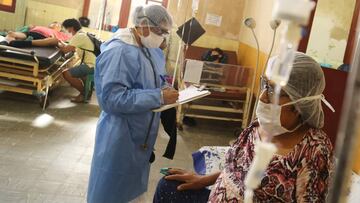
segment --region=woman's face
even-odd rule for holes
[[[292,105],[282,106],[281,111],[280,120],[283,127],[289,130],[292,130],[297,127],[300,121],[300,115],[298,111],[296,109],[294,105]],[[262,84],[262,91],[260,96],[260,100],[265,103],[274,103],[275,94],[274,91],[275,83],[271,81],[267,81],[266,76],[264,79],[266,84]],[[293,101],[290,98],[287,94],[287,93],[282,90],[281,91],[279,101],[279,105],[287,104],[288,103]]]
[[[220,53],[214,50],[211,52],[211,58],[214,59],[216,59],[211,62],[219,63],[220,61],[221,56]]]

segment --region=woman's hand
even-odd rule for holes
[[[190,190],[197,190],[205,188],[207,186],[203,178],[204,178],[204,176],[198,175],[192,172],[190,172],[180,169],[169,169],[169,172],[171,175],[165,177],[166,180],[172,180],[176,181],[185,182],[177,187],[177,188],[179,191]]]

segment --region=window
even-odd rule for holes
[[[0,0],[0,11],[13,12],[13,13],[15,12],[16,0]]]

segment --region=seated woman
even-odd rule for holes
[[[244,181],[254,157],[254,145],[257,140],[265,140],[269,134],[275,137],[270,141],[277,146],[278,150],[265,171],[260,185],[254,192],[254,202],[325,202],[327,195],[330,176],[333,165],[333,150],[330,140],[321,129],[324,123],[324,114],[322,108],[321,100],[324,99],[322,93],[325,87],[325,79],[319,64],[310,57],[301,53],[297,53],[288,84],[282,88],[279,104],[279,113],[275,122],[267,122],[270,116],[269,106],[274,100],[273,82],[262,78],[262,93],[256,110],[258,119],[242,132],[240,136],[227,153],[224,170],[215,174],[203,176],[177,169],[170,169],[170,174],[159,182],[154,198],[154,203],[167,202],[192,202],[196,203],[207,202],[242,202],[244,198],[245,185]],[[211,192],[205,187],[213,185]]]
[[[61,32],[61,24],[56,22],[52,23],[47,27],[39,26],[29,26],[28,32],[9,32],[7,36],[6,37],[6,42],[3,42],[3,45],[7,45],[19,48],[25,47],[38,46],[57,46],[59,41],[67,41],[69,40],[71,36],[63,32]],[[31,38],[31,40],[25,40],[29,38]]]

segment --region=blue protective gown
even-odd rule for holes
[[[102,53],[97,59],[95,73],[95,84],[98,101],[102,111],[97,125],[95,146],[91,169],[88,191],[88,203],[120,203],[127,202],[136,198],[147,190],[150,166],[149,160],[153,149],[158,132],[160,116],[160,113],[155,113],[148,140],[148,150],[141,147],[144,143],[153,113],[151,110],[161,106],[161,87],[163,82],[160,75],[165,74],[165,59],[161,49],[148,49],[151,55],[151,59],[155,67],[157,85],[156,86],[153,70],[149,61],[139,47],[127,43],[119,39],[113,39],[102,46]]]

